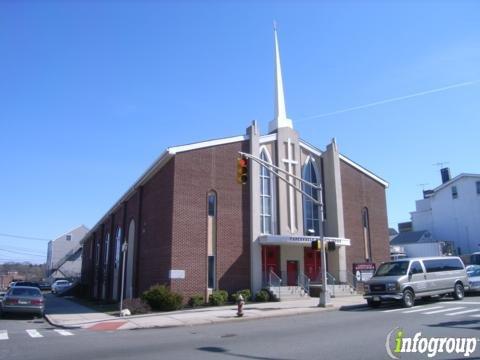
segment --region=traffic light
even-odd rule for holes
[[[312,250],[319,251],[317,250],[321,250],[321,241],[319,240],[315,240],[311,242],[311,243]]]
[[[330,251],[335,251],[336,247],[336,243],[333,241],[328,241],[327,244],[327,250]]]
[[[240,184],[246,184],[248,181],[248,159],[244,156],[237,158],[237,182]]]

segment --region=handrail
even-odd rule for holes
[[[282,280],[271,268],[268,275],[268,284],[269,288],[278,288],[278,300],[282,299],[281,298],[281,290]]]
[[[307,276],[302,272],[301,271],[298,275],[298,286],[300,286],[304,292],[305,294],[309,295],[310,293],[310,278]]]
[[[328,286],[329,285],[334,285],[330,287],[331,291],[330,297],[335,297],[335,292],[336,278],[331,274],[327,272],[326,271],[327,283],[325,287],[325,291],[329,291]]]

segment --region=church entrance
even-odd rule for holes
[[[291,260],[287,260],[287,285],[290,286],[297,286],[298,284],[298,261]]]
[[[270,271],[272,271],[279,276],[281,275],[280,268],[280,246],[272,245],[267,246],[262,246],[262,269],[264,280],[268,278]]]
[[[321,251],[315,251],[308,247],[304,247],[304,272],[307,277],[312,281],[317,281],[320,275],[321,257]]]

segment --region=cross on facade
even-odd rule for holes
[[[295,214],[296,216],[294,197],[293,187],[289,185],[288,190],[288,199],[289,207],[288,205],[289,217],[289,227],[292,234],[296,231],[295,224]],[[286,169],[289,174],[295,175],[293,172],[293,166],[299,163],[292,158],[293,154],[292,149],[294,145],[292,143],[290,138],[288,138],[287,145],[287,159],[282,159],[282,163],[286,164]],[[294,185],[294,178],[288,175],[288,180],[290,184]]]

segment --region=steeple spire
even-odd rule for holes
[[[288,127],[293,128],[292,121],[287,118],[284,94],[282,74],[278,42],[276,23],[274,21],[274,29],[275,51],[275,111],[274,118],[269,124],[269,132],[273,132],[282,127]]]

